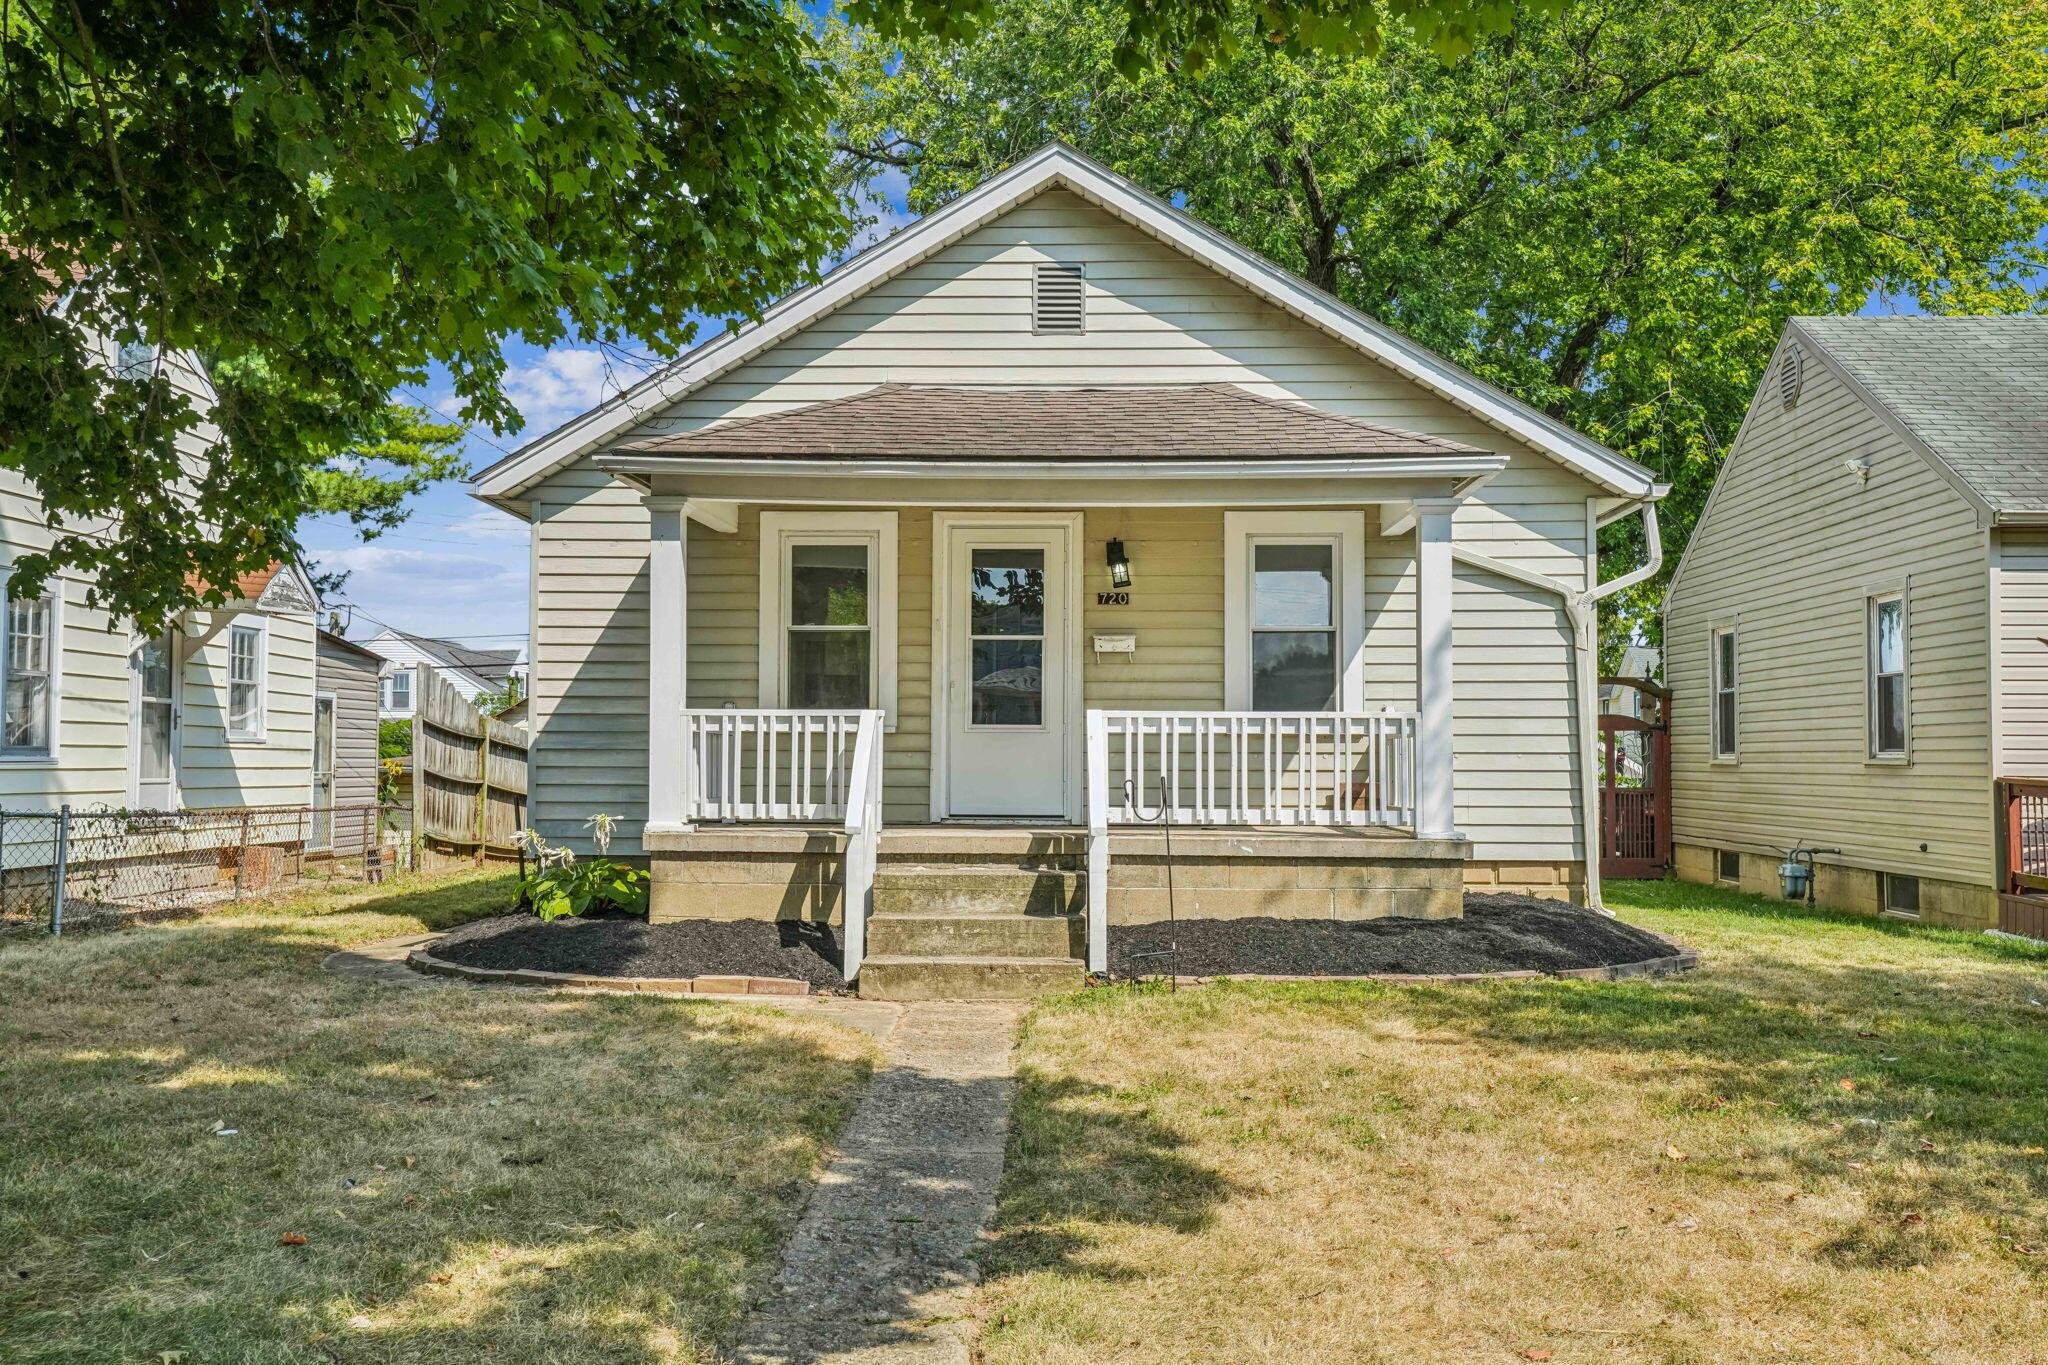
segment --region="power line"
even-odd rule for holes
[[[462,427],[468,435],[506,456],[511,456],[514,452],[487,436],[474,424],[447,413],[416,392],[408,389],[401,389],[400,392],[446,422]]]

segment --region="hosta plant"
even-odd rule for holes
[[[522,896],[544,922],[604,910],[637,915],[646,913],[649,877],[645,871],[606,858],[615,818],[601,813],[588,821],[600,856],[581,859],[567,846],[551,846],[534,829],[523,830],[518,838],[534,863],[521,885]]]

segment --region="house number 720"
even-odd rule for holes
[[[1105,591],[1096,593],[1096,602],[1098,606],[1125,606],[1129,604],[1130,596],[1129,591]]]

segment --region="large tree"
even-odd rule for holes
[[[1938,311],[2018,311],[2042,305],[2047,213],[2034,178],[2048,144],[2048,8],[1989,0],[1872,0],[1852,7],[1812,0],[1576,0],[1556,16],[1533,13],[1448,66],[1419,42],[1395,36],[1375,61],[1296,55],[1254,44],[1234,61],[1121,75],[1114,60],[1124,27],[1118,0],[1048,0],[1004,6],[971,44],[882,42],[843,25],[831,34],[844,70],[838,134],[855,173],[908,172],[914,209],[940,204],[1054,135],[1065,138],[1216,226],[1542,408],[1661,471],[1676,486],[1663,511],[1667,563],[1675,561],[1786,317],[1857,310],[1877,291]],[[1654,631],[1655,582],[1615,604],[1611,623]],[[1630,550],[1630,524],[1610,528],[1610,549]]]
[[[0,464],[29,478],[62,534],[53,551],[14,559],[15,584],[28,589],[58,568],[94,574],[98,601],[149,626],[184,604],[189,580],[220,584],[291,549],[298,515],[330,498],[367,500],[370,524],[383,515],[348,461],[394,436],[390,394],[445,365],[464,420],[508,431],[520,422],[501,385],[508,335],[544,346],[569,336],[672,353],[692,338],[693,315],[744,316],[798,282],[847,237],[826,148],[829,93],[807,22],[769,0],[386,0],[357,4],[225,4],[212,0],[0,0]],[[198,364],[212,390],[211,431],[170,363],[109,364],[114,347],[143,343]]]

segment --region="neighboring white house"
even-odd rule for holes
[[[1464,884],[1594,899],[1597,528],[1650,510],[1661,490],[1647,471],[1305,283],[1071,149],[1052,145],[484,473],[475,492],[533,526],[532,821],[545,836],[581,845],[592,811],[622,817],[613,850],[651,856],[656,917],[748,914],[841,917],[855,968],[870,926],[881,991],[959,990],[960,943],[992,951],[988,917],[907,923],[871,878],[879,859],[891,899],[947,858],[995,868],[982,912],[1085,893],[1088,961],[1100,966],[1109,920],[1166,913],[1156,831],[1141,822],[1165,803],[1176,821],[1182,915],[1457,915]],[[1079,963],[1042,937],[1004,969],[1069,980]],[[1013,916],[1016,935],[1062,932]]]
[[[386,660],[380,676],[380,720],[410,719],[416,711],[421,669],[434,669],[468,701],[474,702],[481,694],[502,692],[510,679],[524,681],[526,670],[524,649],[473,649],[458,641],[416,635],[387,628],[362,645]]]
[[[2048,840],[2038,806],[2026,815],[2024,867],[2001,868],[2001,845],[2022,823],[1995,810],[1998,779],[2048,780],[2048,317],[1848,317],[1794,319],[1787,325],[1666,595],[1664,647],[1673,707],[1673,827],[1678,875],[1776,893],[1786,849],[1819,846],[1815,893],[1822,904],[1973,927],[1992,926],[2009,907],[1996,893],[2017,872],[2048,888]]]
[[[0,726],[0,810],[50,810],[62,805],[161,809],[307,803],[312,775],[316,599],[300,567],[280,564],[239,579],[227,605],[186,611],[169,630],[147,639],[86,600],[88,582],[73,575],[54,580],[34,599],[19,598],[9,587],[0,623],[0,698],[4,698],[4,726]],[[16,557],[51,544],[40,498],[20,475],[0,470],[0,581],[8,580]],[[194,365],[171,359],[173,377],[204,403],[211,391]],[[204,425],[191,437],[195,444],[219,438],[216,430]]]

